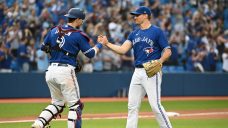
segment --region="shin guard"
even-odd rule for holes
[[[82,117],[81,119],[82,111],[84,106],[82,102],[78,101],[77,103],[70,107],[69,106],[68,121],[68,128],[81,128],[82,124]]]
[[[49,122],[53,119],[55,119],[59,114],[60,116],[60,112],[61,114],[65,106],[60,106],[52,104],[51,104],[47,106],[41,113],[35,122],[41,126],[42,128],[49,124]]]

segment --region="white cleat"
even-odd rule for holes
[[[34,123],[35,124],[32,124],[31,128],[40,128],[42,127],[38,124]]]

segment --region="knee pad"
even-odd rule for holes
[[[62,113],[65,106],[62,106],[51,104],[47,106],[41,113],[37,120],[38,122],[42,122],[40,124],[44,126],[42,127],[44,127],[49,124],[49,122],[53,119],[54,119],[59,115],[61,114],[59,113]]]
[[[81,128],[82,122],[81,115],[82,117],[82,111],[84,107],[84,104],[79,100],[78,102],[73,105],[69,107],[68,120],[68,128]]]

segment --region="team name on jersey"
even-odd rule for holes
[[[134,45],[139,42],[145,42],[151,46],[153,46],[154,43],[153,40],[152,40],[147,37],[142,37],[144,38],[139,37],[137,39],[136,37],[133,41],[133,45]]]
[[[134,45],[142,40],[141,39],[139,36],[137,39],[136,37],[133,41],[133,45]]]

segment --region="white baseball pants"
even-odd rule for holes
[[[64,101],[67,101],[69,107],[73,105],[80,99],[80,95],[78,83],[76,77],[74,70],[74,67],[69,65],[70,66],[65,67],[52,64],[48,67],[48,71],[46,73],[46,80],[51,93],[52,103],[56,104],[61,106],[64,105]]]
[[[167,115],[166,112],[161,104],[160,98],[161,96],[161,85],[162,77],[161,73],[158,73],[154,76],[150,78],[147,77],[146,73],[144,68],[136,68],[133,74],[132,79],[130,85],[128,99],[128,116],[127,121],[126,128],[137,128],[138,126],[138,115],[141,104],[141,102],[145,95],[147,94],[149,102],[150,105],[157,121],[160,127],[161,128],[172,128],[171,124]]]

